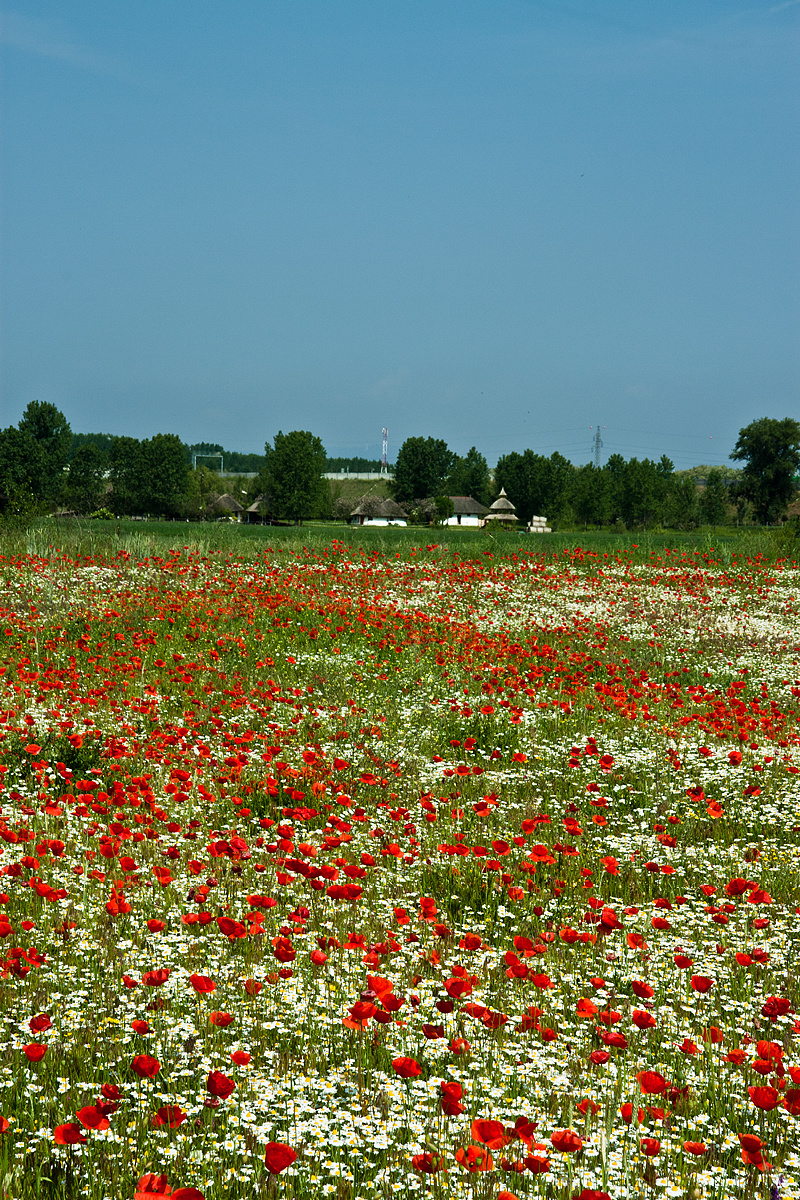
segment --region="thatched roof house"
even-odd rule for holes
[[[365,497],[350,515],[350,524],[383,526],[392,525],[407,525],[407,519],[405,511],[393,500],[388,498],[379,501],[377,497]]]
[[[483,518],[490,512],[484,505],[469,496],[450,496],[449,498],[453,506],[453,515],[447,519],[447,526],[468,526],[477,527],[481,525]]]
[[[211,502],[208,506],[208,513],[222,519],[226,517],[239,521],[244,510],[240,504],[229,493],[225,493]]]

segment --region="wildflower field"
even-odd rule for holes
[[[0,1196],[135,1200],[267,1197],[500,1197],[800,1197],[800,575],[796,563],[715,551],[553,549],[547,542],[367,546],[263,539],[219,551],[206,547],[9,550],[0,557]]]

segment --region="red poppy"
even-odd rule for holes
[[[649,1137],[641,1138],[641,1150],[643,1154],[649,1157],[655,1157],[660,1153],[661,1145],[659,1139]]]
[[[289,1145],[279,1142],[271,1142],[266,1145],[265,1152],[265,1163],[270,1173],[276,1175],[287,1169],[297,1159],[297,1153]]]
[[[148,1022],[142,1019],[137,1019],[131,1022],[131,1026],[134,1031],[135,1032],[140,1035],[145,1035],[151,1033],[151,1028]]]
[[[494,1164],[490,1151],[482,1146],[471,1145],[467,1147],[460,1147],[456,1150],[455,1159],[471,1173],[493,1170]]]
[[[657,1025],[654,1015],[642,1010],[633,1010],[631,1019],[636,1027],[642,1030],[653,1028]]]
[[[415,1059],[408,1057],[401,1056],[392,1060],[392,1065],[395,1072],[400,1078],[412,1078],[420,1075],[422,1069]]]
[[[477,1142],[483,1143],[492,1149],[501,1149],[510,1142],[513,1138],[506,1136],[505,1128],[500,1122],[486,1119],[475,1119],[471,1125],[471,1137]]]
[[[562,1153],[575,1153],[581,1149],[583,1145],[583,1139],[573,1130],[571,1129],[555,1130],[550,1138],[551,1142],[555,1149]]]
[[[52,1022],[50,1018],[47,1014],[42,1013],[30,1019],[29,1024],[29,1028],[32,1033],[40,1033],[46,1031],[52,1027]]]
[[[463,1088],[460,1082],[450,1082],[442,1080],[440,1084],[441,1095],[440,1102],[442,1110],[447,1116],[453,1116],[461,1114],[464,1110],[464,1106],[461,1102],[463,1095]]]
[[[420,1173],[433,1174],[441,1170],[445,1167],[445,1159],[441,1155],[431,1152],[425,1152],[412,1156],[412,1168]]]
[[[197,1189],[193,1187],[187,1187],[177,1189],[171,1193],[171,1200],[204,1200],[204,1195]]]
[[[222,1072],[214,1070],[209,1073],[206,1088],[210,1095],[218,1097],[222,1099],[226,1099],[233,1093],[237,1083]]]
[[[92,1105],[81,1108],[77,1111],[76,1116],[79,1122],[86,1128],[102,1131],[109,1128],[110,1124],[103,1109],[107,1106],[101,1105]]]
[[[142,977],[142,984],[153,987],[162,986],[168,979],[171,971],[167,968],[161,968],[159,969],[146,972]]]
[[[155,918],[151,918],[146,923],[148,930],[154,933],[162,932],[166,927],[166,923],[162,920]]]
[[[30,1043],[22,1047],[24,1053],[30,1062],[34,1063],[39,1062],[44,1058],[48,1048],[47,1044]]]
[[[202,976],[194,972],[189,978],[189,982],[194,989],[199,994],[205,994],[212,993],[216,990],[216,985],[215,981],[208,977]]]
[[[692,990],[702,994],[707,993],[714,985],[714,980],[709,977],[701,975],[693,975],[690,982]]]
[[[252,1056],[249,1052],[238,1050],[231,1053],[230,1057],[233,1063],[238,1066],[246,1066],[251,1060]]]
[[[160,1071],[160,1064],[157,1058],[144,1054],[133,1057],[129,1068],[140,1078],[152,1078]]]
[[[550,1162],[547,1157],[539,1155],[527,1155],[523,1161],[527,1169],[534,1174],[541,1174],[548,1173],[550,1169]]]
[[[687,1153],[699,1157],[705,1155],[707,1149],[705,1144],[701,1142],[685,1141],[683,1144],[683,1150]]]
[[[0,1116],[0,1134],[5,1133],[10,1128],[10,1124],[8,1120],[4,1117]]]
[[[642,1093],[647,1094],[658,1094],[663,1092],[667,1085],[665,1078],[659,1072],[647,1070],[637,1073],[637,1079],[639,1082]]]
[[[71,1122],[57,1126],[54,1130],[54,1140],[56,1145],[73,1145],[86,1143],[87,1139],[83,1133],[79,1124],[75,1122]]]
[[[227,1012],[221,1011],[215,1011],[210,1014],[209,1019],[211,1024],[220,1028],[227,1028],[233,1021],[233,1016]]]
[[[139,1178],[134,1195],[134,1200],[150,1200],[172,1194],[172,1190],[168,1182],[168,1176],[152,1173],[148,1173]]]
[[[179,1105],[162,1106],[151,1118],[151,1125],[156,1128],[166,1126],[172,1129],[178,1128],[187,1118],[187,1114],[181,1109]]]
[[[767,1085],[760,1086],[750,1086],[748,1090],[751,1100],[755,1106],[764,1111],[770,1111],[778,1107],[781,1101],[781,1093],[776,1089]]]

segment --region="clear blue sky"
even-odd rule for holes
[[[2,28],[2,360],[0,424],[16,423],[30,399],[51,400],[77,430],[148,436],[160,431],[259,452],[278,429],[307,428],[320,435],[330,454],[380,453],[380,427],[390,429],[390,457],[407,435],[440,436],[461,453],[475,443],[493,465],[499,454],[527,447],[588,462],[593,425],[601,424],[606,453],[673,458],[677,467],[726,461],[741,426],[760,416],[799,416],[798,87],[800,0],[566,0],[134,0],[30,0],[4,12]]]

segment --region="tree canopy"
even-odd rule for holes
[[[736,492],[751,503],[757,520],[764,524],[771,524],[783,517],[796,491],[794,477],[800,468],[800,423],[792,418],[760,418],[741,429],[734,449],[730,456],[733,460],[746,462]]]
[[[274,437],[272,446],[268,441],[265,446],[265,467],[258,483],[268,498],[270,508],[278,518],[291,520],[298,524],[309,517],[326,515],[330,505],[329,489],[323,475],[327,458],[321,439],[308,431],[293,431],[285,434],[280,430]]]
[[[405,440],[398,451],[392,490],[395,499],[399,502],[411,502],[418,499],[436,496],[443,493],[448,478],[456,462],[457,457],[442,439],[412,437]]]

